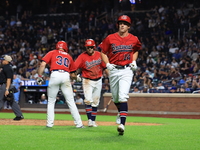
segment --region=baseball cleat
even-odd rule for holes
[[[48,123],[47,122],[46,127],[52,128],[54,125],[54,123]]]
[[[76,126],[76,128],[85,128],[85,126],[83,125],[81,126]]]
[[[117,125],[118,124],[121,124],[120,114],[118,113],[116,120]]]
[[[19,121],[25,118],[22,116],[17,116],[13,119],[15,121]]]
[[[92,121],[90,118],[88,121],[88,127],[97,127],[98,125],[94,122],[96,121]]]
[[[94,122],[96,121],[92,121],[93,127],[97,127],[98,125]]]
[[[46,127],[48,128],[52,128],[53,126],[53,124],[47,124]]]
[[[123,124],[120,124],[117,128],[118,133],[119,131],[119,135],[123,135],[124,133],[125,128]]]
[[[90,118],[88,121],[88,127],[93,127],[93,122]]]

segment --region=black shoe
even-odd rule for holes
[[[25,118],[22,116],[17,116],[12,120],[19,121],[23,119]]]

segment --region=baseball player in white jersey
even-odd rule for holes
[[[47,91],[48,96],[47,113],[47,127],[53,127],[55,114],[54,110],[56,99],[57,94],[60,88],[64,96],[71,113],[74,120],[74,122],[77,128],[81,128],[85,127],[83,126],[81,118],[74,100],[73,92],[71,83],[70,78],[70,77],[73,79],[77,79],[75,72],[76,72],[76,68],[73,60],[71,56],[67,53],[68,51],[67,43],[63,41],[59,41],[56,45],[56,50],[53,50],[47,53],[42,59],[42,61],[38,70],[38,74],[39,76],[37,80],[37,81],[39,85],[43,81],[42,77],[46,64],[49,64],[50,66],[51,75],[50,76],[49,83]]]
[[[98,107],[101,94],[102,84],[102,75],[103,69],[107,68],[106,67],[105,63],[102,61],[101,57],[100,52],[95,50],[96,48],[95,41],[92,39],[87,39],[85,43],[85,45],[86,51],[79,55],[77,59],[75,60],[75,64],[77,67],[77,69],[81,69],[83,80],[82,82],[85,100],[84,99],[86,109],[86,113],[88,118],[88,126],[91,127],[97,127],[97,124],[95,123],[97,112],[97,107]]]
[[[120,115],[120,125],[118,125],[117,130],[120,136],[124,134],[126,118],[128,111],[128,106],[127,102],[129,97],[128,95],[130,88],[133,76],[133,71],[137,69],[137,66],[136,61],[138,56],[138,52],[141,48],[141,44],[137,37],[133,35],[128,32],[129,29],[131,24],[131,20],[128,16],[124,15],[123,15],[118,18],[118,26],[119,30],[116,33],[108,35],[102,42],[99,46],[101,50],[101,56],[103,60],[106,64],[107,68],[110,72],[109,73],[109,80],[113,99],[114,103],[116,106]]]

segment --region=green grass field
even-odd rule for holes
[[[155,123],[159,123],[164,124],[159,126],[126,126],[126,128],[124,136],[119,136],[116,130],[117,126],[99,126],[96,128],[87,127],[83,129],[78,129],[73,126],[55,126],[52,128],[47,128],[44,126],[27,126],[5,125],[0,125],[0,149],[3,150],[196,150],[200,149],[200,119],[179,119],[165,118],[143,117],[133,117],[127,116],[127,122]],[[42,113],[24,113],[25,119],[46,119],[46,114]],[[116,117],[114,116],[98,116],[96,121],[115,121]],[[71,115],[65,114],[57,114],[55,119],[60,120],[72,120]],[[12,119],[15,117],[13,113],[4,113],[0,112],[0,121],[5,118]],[[82,114],[82,119],[86,121],[86,116]]]

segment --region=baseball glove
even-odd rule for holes
[[[4,100],[12,102],[14,101],[14,93],[18,92],[18,91],[15,86],[11,85],[11,87],[9,89],[9,94],[6,96],[4,96]]]
[[[13,93],[17,93],[18,91],[15,86],[11,86],[9,90],[9,92]]]
[[[12,102],[13,100],[14,102],[14,98],[13,89],[9,89],[9,94],[6,96],[4,96],[4,100]]]

